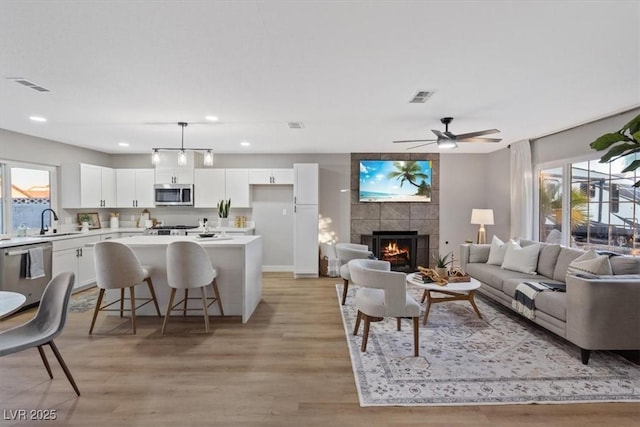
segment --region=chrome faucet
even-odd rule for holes
[[[56,213],[53,209],[47,208],[48,209],[44,209],[41,213],[41,224],[40,235],[44,235],[46,230],[45,231],[44,224],[44,216],[45,212],[49,211],[53,214],[54,220],[58,221],[58,217]]]

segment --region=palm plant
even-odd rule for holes
[[[453,252],[450,252],[443,256],[439,254],[434,254],[433,257],[435,261],[436,265],[435,264],[436,268],[448,268],[446,267],[454,262],[453,256]]]
[[[591,143],[590,147],[598,151],[609,150],[600,158],[600,163],[612,162],[623,157],[633,155],[640,153],[640,115],[638,115],[616,132],[603,135]],[[622,171],[623,173],[633,171],[640,167],[640,159],[636,158],[632,161]],[[634,187],[640,187],[640,180],[634,183]]]

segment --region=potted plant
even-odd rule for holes
[[[79,222],[80,222],[82,227],[81,230],[83,232],[88,232],[89,230],[89,225],[90,217],[88,214],[84,213],[78,215]]]
[[[452,251],[443,256],[439,254],[433,256],[435,263],[435,269],[439,276],[444,277],[448,276],[448,265],[452,264],[454,260]]]
[[[227,220],[231,203],[231,199],[226,200],[222,199],[217,204],[219,220],[218,218],[218,226],[223,227],[227,226]]]
[[[616,132],[604,134],[591,143],[590,147],[597,151],[609,150],[600,158],[600,163],[612,162],[618,159],[628,156],[626,166],[622,171],[624,173],[633,171],[640,167],[640,159],[637,157],[640,152],[640,115],[638,115]],[[634,187],[640,187],[640,180],[634,183]]]

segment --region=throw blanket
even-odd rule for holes
[[[512,301],[512,308],[516,311],[529,319],[535,319],[535,297],[541,292],[547,290],[565,292],[566,288],[566,285],[538,282],[521,282],[516,288],[514,299]]]

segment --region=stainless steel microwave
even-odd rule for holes
[[[193,199],[194,193],[192,184],[156,184],[154,187],[154,200],[156,206],[193,206],[194,202]]]

